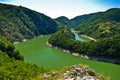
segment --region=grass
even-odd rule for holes
[[[42,66],[52,70],[55,69],[63,68],[63,67],[72,65],[77,64],[86,64],[90,66],[90,68],[94,69],[95,71],[104,75],[107,76],[111,77],[112,80],[119,80],[120,70],[120,65],[118,65],[110,63],[100,62],[91,60],[87,60],[82,58],[73,56],[69,54],[67,54],[61,51],[50,47],[46,45],[46,41],[49,39],[50,35],[46,35],[48,36],[38,37],[33,39],[19,44],[17,46],[16,44],[16,49],[20,50],[21,54],[24,55],[25,61],[25,62],[34,63],[32,64],[37,64],[38,66]]]

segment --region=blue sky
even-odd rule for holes
[[[53,18],[55,18],[61,16],[65,16],[69,18],[72,18],[79,15],[87,14],[95,12],[104,11],[110,8],[120,8],[120,0],[0,0],[1,3],[4,3],[17,5],[21,5],[25,7],[29,8],[33,10],[35,10],[39,12],[43,13]]]

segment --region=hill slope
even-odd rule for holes
[[[26,38],[29,39],[39,35],[44,34],[54,33],[56,31],[57,27],[57,26],[56,22],[49,17],[45,15],[32,10],[28,9],[24,7],[19,6],[15,6],[11,5],[3,4],[0,3],[0,35],[4,36],[10,40],[13,41],[18,41],[22,40]]]
[[[61,16],[55,19],[55,20],[58,26],[61,27],[66,27],[71,28],[76,27],[76,24],[71,20],[64,16]]]
[[[75,29],[81,31],[82,34],[84,34],[97,38],[101,38],[108,37],[118,34],[120,34],[120,9],[118,8],[113,8],[111,9],[110,9],[104,12],[100,12],[86,15],[75,17],[77,18],[72,19],[75,23],[76,21],[76,23],[78,27]]]
[[[95,13],[91,14],[87,14],[79,16],[77,16],[72,19],[71,19],[76,25],[76,26],[82,23],[87,21],[88,20],[93,16],[94,16]]]
[[[0,36],[0,80],[25,80],[23,79],[29,80],[33,80],[34,77],[34,80],[37,76],[45,72],[46,72],[46,70],[42,68],[40,68],[37,66],[33,64],[26,63],[23,61],[23,57],[20,55],[19,51],[16,51],[14,45],[6,40],[5,38]]]
[[[88,42],[81,42],[74,39],[74,35],[71,33],[69,29],[62,29],[58,31],[49,38],[49,43],[56,47],[58,47],[62,49],[68,50],[72,53],[70,54],[74,54],[71,52],[75,52],[77,54],[83,55],[87,55],[88,57],[94,59],[91,57],[97,57],[95,58],[99,57],[98,58],[100,57],[102,61],[106,61],[116,63],[120,63],[119,61],[120,55],[120,35],[116,35],[112,37],[106,38],[100,40]],[[110,60],[103,60],[105,59],[112,59]]]

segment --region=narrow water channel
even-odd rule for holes
[[[71,29],[71,32],[73,32],[75,36],[75,40],[77,40],[82,42],[86,41],[81,37],[79,37],[81,36],[77,34],[74,29]]]
[[[81,38],[78,34],[74,32],[75,38],[75,40],[77,40],[82,42],[86,41],[85,40]]]

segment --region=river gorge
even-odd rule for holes
[[[39,66],[42,66],[52,70],[55,69],[63,68],[63,67],[72,65],[77,64],[86,64],[96,71],[97,72],[102,74],[106,76],[110,76],[111,78],[115,80],[119,80],[118,77],[119,79],[118,75],[119,77],[120,71],[119,73],[120,66],[115,64],[103,62],[96,61],[92,60],[88,60],[83,58],[77,57],[70,54],[67,54],[64,52],[54,48],[52,48],[46,45],[46,43],[51,35],[48,35],[44,36],[40,36],[31,40],[28,40],[28,41],[17,44],[16,47],[24,57],[25,62],[27,62],[35,64]]]

